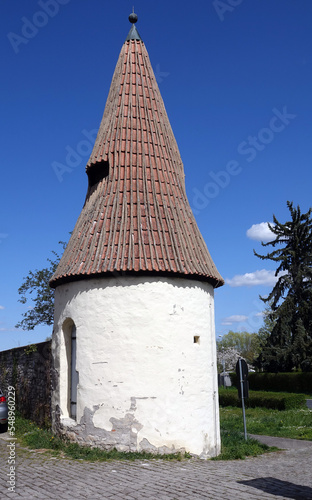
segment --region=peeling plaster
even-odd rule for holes
[[[213,289],[209,284],[178,278],[128,277],[122,280],[101,278],[75,282],[57,287],[55,294],[55,320],[53,338],[53,353],[55,364],[53,401],[60,414],[54,413],[53,427],[77,442],[106,449],[114,447],[120,450],[166,450],[170,452],[185,449],[194,454],[216,454],[220,446],[218,401],[214,394],[217,386],[213,308]],[[77,333],[77,369],[80,375],[77,400],[77,422],[68,419],[66,392],[68,386],[63,326],[68,321],[75,322]],[[194,344],[194,331],[201,339],[200,346]]]

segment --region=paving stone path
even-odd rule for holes
[[[52,457],[43,453],[16,448],[16,492],[8,492],[9,452],[7,434],[0,434],[0,499],[52,499],[56,500],[71,499],[102,499],[125,500],[139,499],[160,500],[176,500],[219,499],[223,500],[280,499],[312,499],[312,442],[301,441],[294,446],[293,440],[276,441],[275,438],[267,438],[270,445],[273,439],[278,446],[282,443],[286,450],[268,454],[242,461],[205,461],[192,459],[180,462],[165,462],[158,460],[149,461],[92,463]]]

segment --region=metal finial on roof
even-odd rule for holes
[[[137,14],[134,13],[134,8],[133,11],[129,16],[129,21],[133,24],[134,24],[138,21],[138,17]]]
[[[128,35],[126,39],[126,41],[133,40],[137,40],[141,41],[142,40],[135,26],[135,24],[138,20],[138,18],[137,14],[134,13],[134,9],[133,7],[133,11],[129,16],[129,20],[132,24],[132,26]]]
[[[204,280],[215,287],[223,285],[223,280],[216,269],[195,221],[184,187],[184,173],[182,161],[159,90],[144,43],[135,38],[136,24],[132,24],[128,42],[123,44],[116,67],[98,135],[87,166],[87,171],[90,182],[85,204],[56,272],[50,284],[55,287],[63,283],[78,280],[113,276],[120,273],[156,275]]]

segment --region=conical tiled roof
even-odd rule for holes
[[[171,275],[206,280],[216,287],[222,285],[223,281],[213,262],[193,216],[185,191],[183,165],[145,46],[133,25],[121,51],[113,77],[103,117],[95,144],[86,169],[90,181],[85,203],[68,244],[50,284],[55,287],[64,282],[119,273],[156,274]]]

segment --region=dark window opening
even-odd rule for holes
[[[89,184],[88,188],[89,190],[95,185],[103,179],[108,176],[109,172],[109,162],[103,160],[103,161],[93,164],[89,167],[87,172],[88,176]]]
[[[88,183],[88,188],[85,203],[87,202],[89,198],[95,190],[97,185],[101,181],[109,175],[109,162],[103,160],[103,161],[92,164],[88,169],[87,167]]]
[[[79,376],[78,372],[76,369],[76,328],[73,323],[71,333],[71,367],[70,390],[70,417],[76,420],[77,412],[77,388]]]

